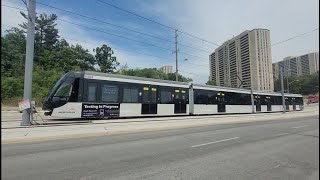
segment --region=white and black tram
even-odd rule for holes
[[[44,102],[43,109],[46,110],[46,115],[65,118],[92,118],[115,117],[163,116],[192,115],[235,113],[252,113],[252,103],[254,103],[254,112],[277,112],[282,111],[282,97],[280,93],[275,93],[252,91],[248,90],[214,86],[198,85],[193,85],[188,83],[155,79],[137,77],[85,71],[78,71],[65,74],[56,84]],[[300,110],[303,105],[302,96],[297,94],[285,94],[286,110]]]

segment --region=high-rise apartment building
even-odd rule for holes
[[[244,88],[263,91],[274,91],[273,77],[271,53],[270,31],[266,29],[254,29],[245,31],[237,36],[225,42],[212,53],[209,58],[210,66],[210,80],[215,81],[217,85],[238,88]]]
[[[312,74],[318,71],[319,71],[319,54],[318,52],[315,52],[307,54],[295,57],[291,56],[284,58],[282,61],[275,63],[272,64],[274,72],[274,79],[279,79],[280,77],[280,67],[284,67],[284,76],[298,76]]]
[[[163,72],[164,73],[168,74],[169,73],[173,73],[173,67],[171,66],[164,66],[159,69],[159,70]]]

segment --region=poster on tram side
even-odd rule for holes
[[[119,117],[120,111],[120,104],[108,104],[94,103],[96,104],[88,103],[83,103],[82,106],[82,111],[81,116],[86,118],[86,117],[90,118],[91,117],[95,118],[104,117]]]

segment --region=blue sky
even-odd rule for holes
[[[197,36],[214,43],[220,44],[246,30],[257,28],[265,28],[271,30],[271,44],[284,40],[299,34],[307,32],[319,27],[319,0],[245,0],[241,1],[235,0],[220,1],[206,0],[112,0],[102,0],[104,1],[136,13],[166,25]],[[160,67],[164,65],[171,65],[175,67],[174,41],[174,30],[164,27],[129,14],[95,0],[36,0],[41,3],[89,16],[110,23],[157,37],[163,40],[139,34],[78,16],[37,4],[36,11],[40,13],[44,12],[57,14],[59,21],[57,21],[60,36],[67,39],[72,44],[80,44],[91,51],[95,47],[104,43],[112,47],[119,62],[123,65],[127,63],[129,67]],[[197,83],[205,83],[209,76],[209,55],[217,46],[179,33],[179,61],[181,74],[190,77]],[[319,30],[306,35],[272,47],[272,61],[277,62],[288,56],[295,56],[311,52],[319,51]],[[2,6],[2,29],[6,29],[10,26],[15,26],[23,21],[19,11]],[[25,8],[21,0],[2,0],[2,4],[18,7]],[[125,39],[90,29],[83,28],[66,22],[71,22],[128,38],[136,41]],[[145,54],[150,54],[161,58],[148,56]],[[181,45],[196,47],[192,49]],[[159,47],[147,45],[142,43],[152,44]],[[78,42],[84,41],[89,43]]]

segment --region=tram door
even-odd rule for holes
[[[272,110],[271,107],[271,99],[268,95],[266,98],[267,110],[267,111],[271,111]]]
[[[285,106],[287,111],[289,111],[289,100],[286,96],[285,98]]]
[[[296,103],[295,98],[293,98],[291,99],[293,106],[293,110],[296,110]]]
[[[217,93],[218,110],[218,112],[224,112],[226,111],[225,98],[225,94],[222,92],[218,92],[220,93]]]
[[[256,112],[261,112],[261,101],[260,96],[256,95],[255,98]]]
[[[142,103],[141,114],[157,114],[157,88],[154,86],[144,86],[142,90]]]
[[[178,89],[176,89],[174,95],[174,113],[186,113],[187,97],[187,95],[186,90]]]

